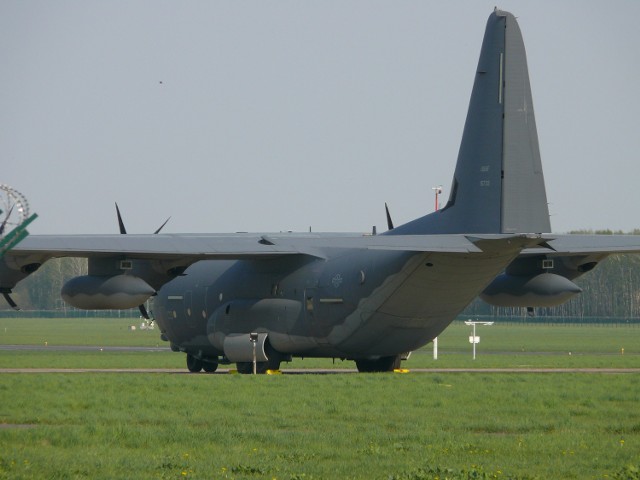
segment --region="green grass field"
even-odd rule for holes
[[[640,367],[640,326],[589,327],[534,325],[496,325],[489,327],[479,327],[477,332],[481,337],[481,342],[477,347],[477,359],[473,361],[471,344],[467,343],[471,328],[455,321],[439,338],[439,358],[434,362],[431,345],[415,352],[403,366],[410,368],[608,368]],[[185,354],[169,352],[167,343],[160,341],[158,330],[129,330],[132,319],[4,319],[0,319],[0,345],[37,345],[41,346],[90,345],[97,347],[94,351],[75,352],[19,351],[0,351],[0,368],[185,368]],[[326,359],[295,359],[289,364],[283,364],[283,368],[355,368],[354,362]],[[123,352],[99,351],[102,346],[125,346],[162,347],[167,351],[147,352]]]
[[[353,479],[586,478],[640,478],[640,374],[532,373],[433,373],[244,376],[240,375],[96,373],[0,374],[0,478],[182,478]],[[406,366],[415,368],[546,366],[550,368],[585,367],[639,367],[640,328],[614,327],[493,326],[482,329],[477,361],[472,361],[467,326],[455,324],[440,337],[440,359],[433,361],[430,348],[414,353]],[[0,344],[105,345],[156,346],[158,332],[128,331],[126,320],[6,320],[0,321]],[[169,352],[100,352],[98,347],[94,352],[0,351],[0,367],[122,368],[139,367],[183,368],[185,355]],[[332,367],[331,360],[295,360],[290,367]],[[337,367],[353,368],[352,362],[336,362]]]

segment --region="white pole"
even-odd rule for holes
[[[476,325],[474,322],[473,327],[473,360],[477,359],[476,358]]]
[[[253,332],[249,334],[252,345],[253,360],[252,371],[253,375],[256,375],[257,371],[256,346],[256,345],[258,338],[258,333]]]
[[[257,365],[256,358],[256,341],[252,341],[253,349],[253,362],[252,371],[253,375],[256,375],[256,363]],[[474,354],[474,359],[475,357],[475,352]],[[475,350],[475,345],[474,348]]]
[[[433,359],[436,360],[438,359],[438,339],[436,336],[433,341]]]

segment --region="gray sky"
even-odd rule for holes
[[[150,233],[172,215],[164,232],[307,231],[368,231],[374,224],[385,230],[384,201],[388,202],[396,225],[433,210],[433,186],[442,184],[447,200],[486,20],[496,2],[368,1],[43,1],[1,0],[0,5],[0,154],[2,169],[0,180],[24,193],[40,217],[30,228],[31,233],[118,233],[113,201],[118,201],[130,233]],[[578,228],[607,228],[629,230],[640,227],[640,91],[640,1],[571,1],[537,2],[511,0],[498,6],[517,15],[525,40],[553,230],[559,233]]]

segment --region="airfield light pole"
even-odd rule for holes
[[[251,333],[250,334],[250,340],[252,344],[252,349],[253,353],[252,357],[253,371],[253,375],[256,375],[257,371],[256,347],[256,346],[258,338],[258,333],[254,332],[253,332]]]
[[[431,188],[434,190],[435,194],[435,211],[438,211],[439,209],[439,205],[438,198],[440,193],[441,195],[442,191],[442,187],[443,186],[439,185]]]
[[[477,359],[476,358],[476,344],[480,342],[480,337],[476,335],[476,325],[481,325],[490,326],[494,324],[494,322],[478,321],[474,321],[468,320],[464,321],[465,325],[473,325],[473,334],[469,337],[469,341],[473,346],[473,360]]]
[[[431,188],[434,190],[435,194],[435,211],[439,211],[439,202],[438,200],[439,194],[443,193],[442,192],[442,187],[443,186],[439,185]],[[436,336],[433,340],[433,359],[436,360],[438,359],[438,339]]]

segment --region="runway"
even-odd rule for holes
[[[496,374],[640,374],[640,368],[473,368],[419,368],[394,372],[388,374],[406,374],[417,373],[421,374],[438,373],[473,373]],[[213,373],[192,373],[185,369],[135,368],[113,368],[109,369],[91,368],[0,368],[0,374],[53,374],[57,373],[72,374],[82,373],[105,374],[113,373],[122,374],[168,374],[209,375],[237,374],[236,370],[226,368],[220,369]],[[357,369],[283,369],[278,373],[286,375],[314,374],[318,375],[343,374],[357,374]]]
[[[90,351],[129,352],[159,352],[170,351],[169,346],[147,347],[138,346],[134,347],[130,346],[97,346],[75,345],[0,345],[0,351]]]
[[[394,374],[413,373],[425,374],[434,373],[474,373],[497,374],[591,374],[640,374],[640,368],[547,368],[523,367],[521,368],[418,368],[394,372]],[[193,373],[184,368],[175,369],[157,368],[0,368],[0,374],[72,374],[76,373],[93,374],[163,374],[214,375],[235,374],[237,370],[233,368],[220,368],[214,373]],[[116,346],[56,345],[0,345],[0,351],[76,351],[95,352],[99,351],[114,352],[162,352],[171,351],[167,346],[149,347]],[[277,373],[288,375],[314,374],[316,375],[357,374],[357,369],[353,368],[285,368]],[[567,355],[563,352],[527,352],[528,355]],[[497,354],[516,353],[522,352],[498,352]],[[484,355],[496,354],[492,352]]]
[[[166,352],[170,351],[169,346],[161,345],[155,347],[133,346],[113,346],[79,345],[17,345],[8,344],[6,345],[0,345],[0,351],[77,351],[94,352],[98,351],[115,352]],[[569,352],[561,351],[528,351],[515,350],[511,351],[491,351],[483,352],[482,355],[525,355],[548,356],[565,356]],[[593,352],[588,355],[597,356],[616,356],[621,355],[617,352]],[[464,351],[450,350],[446,353],[453,354],[468,354],[470,351]],[[430,351],[428,352],[413,352],[417,355],[426,354],[431,355]],[[625,355],[640,355],[637,353],[625,353]],[[573,353],[577,356],[583,355],[586,353]]]

